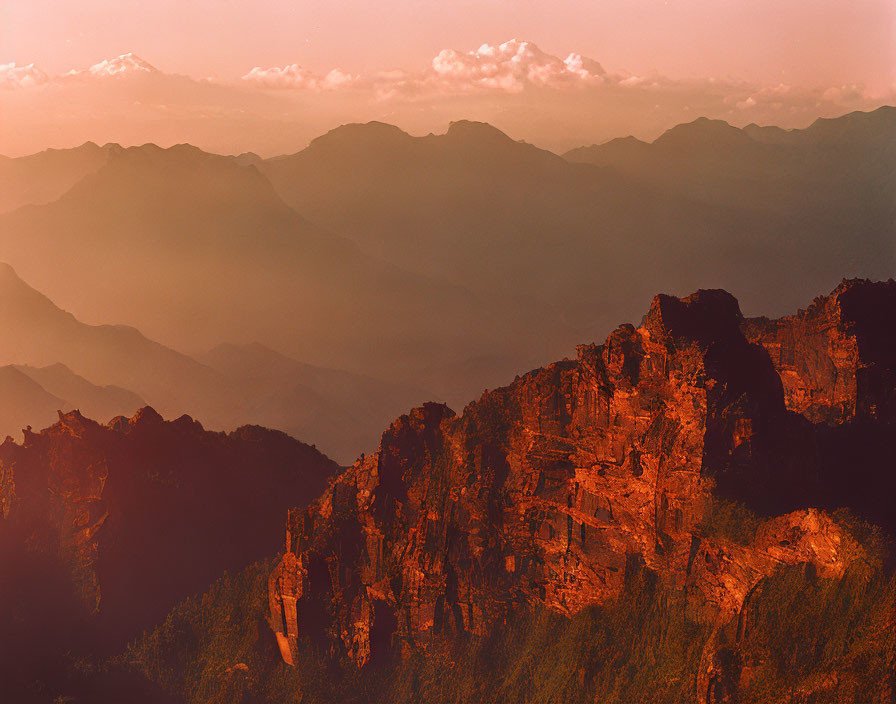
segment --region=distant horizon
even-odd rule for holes
[[[66,53],[46,63],[38,49],[18,48],[0,34],[0,102],[4,130],[0,134],[0,153],[17,157],[47,148],[65,148],[88,141],[130,144],[153,142],[161,144],[190,143],[210,152],[235,154],[252,151],[266,157],[293,151],[334,125],[378,121],[396,125],[411,134],[435,133],[459,118],[488,122],[515,137],[557,152],[629,134],[649,142],[670,127],[703,116],[741,126],[752,123],[779,126],[786,129],[804,127],[816,119],[896,103],[896,74],[885,58],[890,49],[851,67],[844,53],[844,68],[798,71],[796,62],[778,75],[741,70],[736,65],[703,57],[700,70],[669,64],[665,70],[610,60],[609,51],[582,52],[578,41],[556,39],[545,49],[522,33],[494,43],[433,44],[427,61],[415,55],[394,66],[351,66],[334,60],[327,64],[304,61],[298,49],[290,60],[272,62],[263,50],[238,69],[214,74],[200,73],[193,62],[161,60],[168,52],[143,41],[118,46],[124,53],[101,56],[98,51]],[[853,53],[866,54],[869,47],[856,47]]]
[[[62,146],[49,146],[20,154],[0,152],[0,158],[16,159],[30,157],[49,151],[67,151],[77,149],[91,144],[99,148],[114,146],[128,149],[152,146],[165,150],[184,145],[195,147],[207,153],[219,156],[236,158],[246,155],[253,155],[265,160],[289,156],[303,151],[315,140],[341,128],[361,125],[382,124],[394,127],[413,138],[420,138],[432,135],[445,135],[453,124],[467,122],[486,124],[500,131],[512,140],[528,144],[561,157],[570,150],[582,147],[600,146],[616,140],[634,138],[641,142],[650,144],[670,130],[680,125],[690,124],[703,120],[722,122],[740,130],[751,125],[762,127],[774,127],[788,131],[802,131],[822,120],[834,120],[853,114],[869,114],[885,109],[896,109],[896,100],[892,104],[886,103],[871,108],[851,110],[832,116],[818,116],[801,125],[786,127],[778,124],[749,122],[740,125],[724,120],[701,115],[687,121],[671,124],[651,139],[642,139],[632,134],[620,134],[595,142],[578,144],[568,149],[558,150],[516,136],[490,122],[459,117],[448,121],[441,130],[421,132],[404,128],[399,124],[376,120],[342,122],[322,131],[289,151],[269,153],[256,149],[229,152],[206,149],[190,141],[178,141],[162,142],[150,140],[127,143],[89,138]]]

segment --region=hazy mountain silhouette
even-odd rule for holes
[[[111,154],[108,165],[88,176],[53,204],[23,207],[0,218],[0,254],[38,288],[81,317],[92,321],[123,321],[136,324],[151,337],[185,350],[207,349],[225,339],[242,344],[258,341],[314,364],[356,370],[427,386],[417,375],[422,368],[456,363],[485,349],[498,349],[516,359],[516,366],[533,364],[549,353],[545,339],[562,340],[561,327],[546,315],[539,322],[553,333],[542,338],[531,334],[533,310],[503,306],[432,277],[410,272],[362,251],[356,244],[313,226],[285,204],[258,169],[184,145],[165,150],[148,145]]]
[[[9,265],[0,264],[0,322],[5,332],[0,348],[0,362],[7,364],[26,364],[36,368],[62,363],[76,375],[84,377],[90,383],[112,384],[127,389],[169,414],[181,414],[188,408],[203,408],[219,424],[223,419],[221,394],[226,392],[226,380],[222,375],[184,355],[150,340],[132,327],[106,325],[92,326],[81,322],[24,282]],[[73,380],[56,371],[30,372],[63,395],[65,387],[73,391]],[[79,394],[78,399],[67,398],[68,403],[79,404],[89,400]]]
[[[86,415],[107,421],[117,416],[130,416],[147,404],[138,394],[115,385],[97,385],[78,375],[61,362],[43,367],[34,367],[27,365],[16,365],[16,369],[25,374],[52,394],[66,400],[68,408],[76,408]]]
[[[313,141],[306,149],[294,155],[272,159],[258,165],[288,203],[311,220],[355,239],[367,249],[415,270],[447,276],[463,285],[479,288],[508,273],[503,265],[506,257],[525,258],[533,246],[532,233],[548,224],[540,219],[549,211],[556,216],[569,200],[568,193],[580,188],[582,169],[572,167],[558,156],[512,139],[488,124],[463,121],[452,123],[446,134],[414,138],[393,126],[375,122],[342,126]],[[563,219],[555,223],[554,243],[563,242]],[[539,274],[538,265],[533,261],[528,274]],[[513,278],[505,288],[516,287],[521,279]],[[483,287],[493,293],[495,285]]]
[[[7,436],[20,437],[20,431],[31,424],[36,428],[43,428],[55,422],[59,410],[65,411],[70,409],[70,405],[64,400],[50,393],[37,382],[14,366],[0,366],[0,399],[0,435]]]
[[[87,142],[79,147],[72,149],[52,149],[19,158],[0,158],[0,213],[11,211],[23,205],[47,203],[57,199],[85,176],[97,170],[107,162],[109,151],[118,148],[116,144],[101,147],[92,142]]]
[[[135,329],[122,326],[95,326],[84,324],[22,281],[9,265],[0,265],[0,322],[6,332],[0,350],[0,402],[0,435],[17,435],[27,425],[39,430],[57,421],[57,411],[76,409],[104,421],[120,415],[130,416],[148,401],[173,416],[201,410],[206,424],[213,429],[230,429],[246,423],[263,424],[316,444],[343,463],[351,462],[360,452],[375,449],[382,426],[394,415],[430,396],[430,392],[383,382],[368,376],[304,364],[261,345],[220,345],[201,357],[201,362],[149,340]]]
[[[342,462],[348,457],[327,438],[349,438],[339,419],[359,418],[332,377],[319,377],[317,369],[346,369],[360,396],[380,399],[376,418],[388,418],[408,387],[427,389],[429,397],[459,404],[549,359],[569,354],[575,341],[603,335],[619,322],[638,316],[637,303],[658,289],[679,293],[712,285],[736,292],[745,312],[783,313],[847,275],[886,279],[896,273],[895,111],[892,107],[818,122],[803,131],[753,126],[742,129],[705,118],[674,127],[650,145],[628,137],[560,156],[512,139],[486,123],[454,122],[445,134],[414,137],[383,123],[339,126],[294,155],[261,161],[251,154],[229,157],[210,155],[190,146],[107,148],[107,164],[87,175],[54,203],[26,206],[0,217],[0,256],[14,264],[27,280],[88,322],[120,321],[136,325],[151,338],[198,356],[226,339],[236,345],[222,358],[181,377],[193,359],[166,376],[148,372],[142,384],[134,368],[114,379],[104,374],[112,363],[98,362],[93,374],[60,355],[9,362],[44,365],[62,361],[94,383],[111,383],[132,390],[169,415],[191,411],[215,425],[249,417],[291,432],[310,431]],[[258,342],[308,366],[280,376],[277,358],[243,346]],[[364,375],[386,381],[390,392],[373,392]],[[227,375],[260,364],[273,365],[258,379],[256,372]],[[175,408],[150,396],[162,387]]]
[[[572,150],[565,155],[568,160],[609,167],[681,194],[717,203],[726,203],[747,209],[782,212],[795,216],[816,213],[821,224],[836,216],[840,226],[859,216],[862,226],[880,225],[887,212],[893,214],[896,200],[896,108],[884,107],[869,113],[854,112],[835,119],[819,119],[806,129],[786,130],[752,124],[741,130],[719,120],[699,119],[670,129],[649,145],[630,138]]]
[[[21,431],[27,427],[42,429],[57,421],[59,411],[66,412],[76,408],[106,420],[122,415],[130,415],[146,404],[137,394],[115,386],[98,386],[77,375],[60,362],[46,367],[33,367],[26,365],[7,365],[0,367],[0,436],[19,437]]]
[[[382,428],[390,422],[388,413],[415,406],[428,396],[427,391],[387,383],[368,376],[304,364],[259,344],[247,345],[222,344],[200,357],[201,361],[230,378],[247,405],[243,410],[245,422],[279,428],[298,438],[304,438],[327,450],[328,454],[345,463],[353,461],[360,450],[373,451],[378,444]]]
[[[806,130],[737,129],[722,122],[703,119],[673,128],[651,145],[629,138],[567,154],[565,163],[554,154],[514,141],[486,124],[455,122],[445,134],[417,138],[380,123],[338,127],[295,155],[268,160],[259,166],[284,199],[313,222],[353,237],[368,250],[424,274],[436,272],[475,292],[561,311],[565,321],[600,335],[620,320],[638,314],[631,302],[649,295],[649,285],[680,293],[707,284],[736,291],[746,310],[787,311],[818,289],[830,288],[845,274],[887,278],[896,268],[893,249],[893,109],[821,121]]]

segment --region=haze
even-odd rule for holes
[[[337,123],[383,120],[417,134],[443,131],[449,121],[461,118],[487,120],[512,135],[557,151],[628,134],[651,140],[673,125],[704,115],[742,126],[752,122],[804,128],[815,118],[892,103],[896,73],[896,7],[885,0],[845,3],[829,0],[734,2],[636,0],[593,3],[471,2],[296,3],[279,0],[211,2],[10,1],[0,8],[0,103],[3,123],[0,153],[15,156],[51,147],[71,147],[88,140],[132,144],[154,141],[165,146],[184,141],[218,152],[255,151],[265,156],[298,151],[312,138]],[[124,70],[110,61],[131,52],[154,71],[152,86],[127,86],[132,65],[125,62]]]
[[[635,320],[656,291],[684,294],[711,286],[735,293],[745,314],[783,315],[848,277],[891,278],[896,272],[896,204],[894,7],[888,2],[655,2],[462,2],[306,3],[193,0],[189,2],[13,1],[0,8],[0,264],[0,318],[9,340],[0,347],[0,395],[9,399],[0,434],[51,422],[59,409],[84,408],[104,420],[147,402],[168,418],[188,412],[211,428],[230,429],[250,421],[312,441],[341,463],[374,449],[384,426],[416,403],[436,399],[458,407],[532,368],[574,353],[576,344],[604,338],[621,320]]]

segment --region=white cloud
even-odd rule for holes
[[[723,102],[728,105],[734,105],[739,111],[764,111],[772,113],[786,109],[792,111],[817,111],[821,108],[837,108],[844,110],[871,107],[877,103],[888,102],[892,103],[896,95],[875,95],[860,84],[850,84],[826,87],[808,88],[798,88],[785,84],[758,88],[754,86],[732,86]]]
[[[332,70],[320,81],[319,86],[323,89],[332,89],[351,86],[359,78],[337,68]]]
[[[255,67],[241,78],[245,81],[263,88],[276,89],[306,89],[315,91],[330,90],[347,87],[358,81],[358,77],[352,75],[337,68],[322,76],[315,74],[297,64],[291,64],[283,67],[275,67],[267,68]]]
[[[473,89],[494,89],[510,93],[522,92],[528,85],[543,87],[561,88],[579,85],[598,85],[603,82],[606,73],[598,62],[574,53],[563,59],[544,52],[532,43],[515,39],[498,45],[483,44],[476,51],[462,52],[451,49],[442,50],[432,61],[434,76],[449,87],[462,90]]]
[[[655,73],[637,75],[605,71],[598,62],[574,52],[563,58],[544,52],[531,42],[513,40],[496,45],[484,44],[472,51],[443,50],[428,65],[357,75],[338,68],[318,74],[296,63],[280,67],[255,67],[239,79],[199,79],[163,73],[133,54],[125,54],[63,75],[49,76],[34,65],[0,64],[0,101],[9,130],[0,130],[0,146],[20,144],[27,133],[35,150],[46,145],[47,134],[55,135],[70,122],[82,142],[86,134],[100,141],[129,141],[121,134],[128,129],[132,140],[189,141],[191,135],[226,134],[233,122],[255,120],[280,126],[275,129],[241,131],[240,150],[255,149],[260,138],[279,145],[269,151],[285,151],[340,122],[379,120],[421,133],[441,129],[448,121],[463,118],[492,122],[517,137],[559,150],[628,134],[651,140],[669,127],[701,115],[741,125],[752,122],[790,127],[804,126],[818,117],[831,117],[856,109],[866,110],[896,102],[896,87],[874,94],[861,85],[764,86],[731,79],[674,79]],[[279,127],[300,124],[307,133],[288,132]],[[102,136],[94,136],[98,120],[108,121]],[[35,115],[44,120],[45,127],[35,128]],[[183,132],[185,123],[195,126],[196,133]]]
[[[275,67],[267,68],[255,67],[242,77],[244,81],[266,88],[307,88],[317,79],[310,73],[296,63],[282,67]]]
[[[27,88],[48,83],[59,83],[73,80],[98,79],[139,75],[160,74],[158,70],[149,63],[132,53],[126,53],[114,58],[103,60],[85,69],[73,69],[62,75],[50,76],[33,64],[18,66],[14,63],[0,64],[0,88]]]
[[[76,79],[84,80],[128,77],[144,75],[161,75],[160,71],[150,64],[133,53],[129,52],[113,58],[103,60],[85,69],[73,69],[61,76],[55,77],[54,80],[61,81]]]
[[[8,89],[32,87],[46,83],[49,79],[46,73],[36,67],[33,63],[23,66],[18,66],[14,63],[0,64],[0,88],[4,88]]]

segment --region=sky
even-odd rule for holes
[[[184,124],[183,139],[203,134],[198,124],[204,120],[214,147],[275,152],[310,138],[329,121],[391,120],[409,129],[439,131],[451,119],[473,116],[505,121],[521,138],[538,139],[555,150],[574,145],[575,139],[596,141],[615,136],[614,129],[651,139],[696,108],[725,119],[762,119],[797,127],[816,117],[889,102],[896,87],[896,4],[891,0],[536,0],[377,0],[331,0],[327,2],[264,0],[5,0],[0,5],[0,70],[0,119],[5,123],[0,150],[7,154],[87,139],[141,138],[134,130],[145,129],[145,141],[175,139],[171,125],[162,130],[162,106]],[[485,66],[480,46],[498,47],[514,39],[562,61],[572,54],[597,63],[614,85],[626,79],[660,78],[666,92],[623,96],[607,93],[605,79],[600,100],[595,99],[598,81],[542,80],[526,72],[523,89],[506,81],[463,81],[460,70],[440,72],[438,90],[431,79],[438,57],[443,68],[465,55]],[[104,90],[46,87],[71,71],[83,71],[131,51],[162,75],[180,75],[222,87],[215,96],[199,86],[188,99],[182,85],[150,116],[146,105],[161,95],[136,101],[134,91],[115,97],[109,83]],[[562,135],[566,111],[592,110],[591,125],[575,123]],[[291,75],[317,78],[273,85],[270,71],[290,68]],[[52,121],[41,119],[51,101],[71,103],[66,115],[55,110]],[[592,96],[571,101],[569,91],[588,85]],[[533,87],[565,92],[518,97]],[[529,113],[530,121],[507,119],[509,111]],[[114,130],[114,120],[128,119],[131,131]],[[400,90],[383,87],[387,74],[395,84],[401,71]],[[777,109],[754,109],[764,95]],[[145,105],[140,115],[123,101]],[[19,138],[8,136],[11,128],[26,130]],[[278,96],[256,94],[281,88]]]

